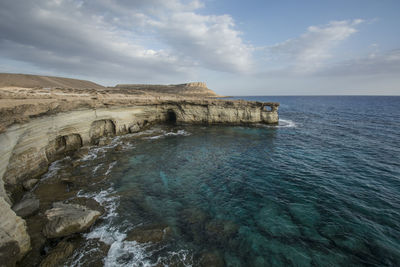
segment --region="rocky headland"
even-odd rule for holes
[[[105,211],[92,199],[79,199],[70,192],[61,195],[47,196],[41,184],[40,176],[47,171],[50,163],[67,155],[78,157],[84,156],[89,145],[102,145],[104,137],[139,132],[155,124],[163,123],[212,124],[278,124],[278,103],[268,103],[221,99],[203,83],[193,83],[174,85],[118,85],[114,87],[105,87],[91,82],[64,78],[16,74],[0,74],[0,259],[0,266],[12,266],[21,262],[44,266],[54,266],[63,255],[62,250],[72,254],[74,241],[69,239],[75,234],[89,229]],[[168,226],[149,228],[143,229],[156,239],[163,239]],[[147,242],[140,232],[134,232],[130,237]],[[44,252],[43,247],[50,242],[52,250]],[[31,261],[26,257],[37,258]],[[64,184],[71,182],[64,180]]]

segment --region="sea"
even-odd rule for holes
[[[228,126],[158,125],[140,133],[115,137],[109,145],[102,147],[92,147],[80,166],[65,175],[84,175],[90,183],[78,192],[79,196],[94,198],[106,208],[106,214],[92,228],[90,232],[82,234],[85,242],[69,259],[67,266],[86,266],[100,261],[106,266],[400,266],[400,96],[251,96],[237,99],[279,102],[279,125]],[[143,243],[129,239],[130,232],[143,228],[145,237],[163,231],[162,241]],[[56,176],[66,163],[62,160],[52,164],[49,173]],[[98,243],[106,244],[106,250]]]

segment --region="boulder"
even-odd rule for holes
[[[155,225],[141,226],[134,229],[129,233],[126,239],[126,241],[135,241],[141,243],[147,243],[149,242],[154,243],[158,243],[163,241],[167,238],[168,238],[171,233],[171,229],[168,225],[158,224],[160,225]]]
[[[23,186],[25,190],[30,191],[39,181],[39,179],[31,179],[27,180],[23,182]]]
[[[3,199],[5,198],[0,197],[0,262],[11,263],[15,259],[10,259],[13,254],[17,261],[21,258],[31,249],[30,238],[27,232],[26,223],[21,217],[17,216],[8,203]]]
[[[75,248],[74,244],[70,242],[64,240],[59,243],[58,243],[56,247],[50,251],[50,252],[40,264],[39,266],[42,267],[46,267],[61,266],[64,261],[72,254]]]
[[[24,196],[22,200],[13,206],[12,208],[18,216],[23,217],[21,218],[26,218],[36,213],[39,209],[39,201],[33,194],[29,193]]]
[[[105,209],[95,200],[90,198],[80,197],[76,197],[76,198],[66,201],[66,203],[71,204],[76,204],[90,208],[88,209],[99,211],[102,215],[105,211]]]
[[[87,230],[100,216],[102,212],[77,204],[66,204],[61,202],[53,203],[53,208],[46,211],[45,214],[48,221],[43,230],[44,235],[49,238],[56,238],[66,236]]]

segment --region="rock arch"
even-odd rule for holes
[[[52,141],[50,142],[46,149],[46,155],[48,160],[51,161],[57,158],[57,156],[62,155],[69,152],[74,151],[82,147],[83,143],[82,138],[80,134],[73,133],[73,134],[58,136]]]
[[[116,126],[114,122],[110,119],[106,119],[104,120],[100,120],[94,121],[91,125],[89,133],[90,138],[92,143],[96,143],[101,137],[108,136],[112,136],[116,135]]]

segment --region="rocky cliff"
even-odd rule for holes
[[[51,162],[68,152],[76,150],[89,144],[96,144],[99,138],[106,136],[121,135],[138,131],[150,125],[164,122],[202,124],[250,124],[257,123],[278,124],[278,103],[268,103],[214,99],[194,97],[178,97],[173,95],[152,93],[148,94],[126,94],[122,91],[111,89],[107,90],[71,89],[38,89],[15,87],[0,88],[0,223],[0,261],[9,255],[15,255],[15,259],[22,257],[30,248],[30,240],[24,220],[15,214],[11,208],[22,196],[25,190],[22,185],[29,180],[36,177],[45,172]],[[205,87],[205,84],[187,84],[180,87]]]
[[[117,89],[134,90],[145,92],[149,92],[163,94],[172,94],[182,96],[191,96],[214,97],[219,97],[216,93],[208,88],[205,82],[194,82],[190,83],[171,85],[160,85],[138,84],[118,84],[116,87]]]

